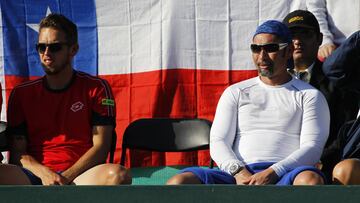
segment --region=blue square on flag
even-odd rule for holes
[[[4,68],[5,75],[10,75],[23,77],[40,76],[44,75],[38,54],[36,51],[35,46],[38,40],[38,34],[39,22],[47,15],[51,13],[59,13],[64,15],[76,24],[78,28],[78,36],[80,49],[74,59],[73,64],[75,69],[89,73],[93,75],[97,75],[97,36],[96,17],[95,2],[90,0],[64,0],[60,1],[48,0],[35,1],[31,0],[0,0],[3,30],[2,28],[4,59]]]

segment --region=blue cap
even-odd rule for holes
[[[267,20],[269,21],[265,21],[264,23],[257,27],[255,34],[254,33],[253,38],[257,35],[263,33],[273,34],[277,36],[283,40],[284,42],[291,43],[292,41],[292,37],[290,32],[287,26],[281,22],[280,21],[272,20]]]

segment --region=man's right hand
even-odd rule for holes
[[[39,177],[41,180],[43,185],[67,185],[69,181],[66,178],[44,166]]]
[[[335,45],[330,43],[326,43],[328,44],[325,44],[320,47],[319,48],[318,53],[318,57],[324,60],[330,55],[332,54],[332,52],[338,47]]]
[[[243,169],[237,173],[234,177],[236,180],[236,184],[239,185],[248,185],[251,179],[252,174],[245,168]]]

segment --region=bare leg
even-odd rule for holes
[[[172,177],[168,180],[166,184],[168,185],[172,185],[189,184],[202,184],[201,182],[196,175],[190,172],[186,172],[184,173],[178,174]]]
[[[322,176],[315,172],[308,170],[300,173],[296,176],[294,181],[293,184],[294,185],[322,185],[324,184],[324,180],[323,180]]]
[[[0,164],[0,184],[3,185],[31,185],[31,183],[28,177],[27,176],[19,166],[8,164]]]
[[[130,172],[124,167],[118,164],[102,164],[94,167],[86,171],[80,175],[76,178],[73,181],[75,185],[112,185],[127,184],[131,184],[132,179],[131,178]]]
[[[360,184],[360,160],[358,159],[345,159],[337,164],[334,168],[333,173],[333,183],[335,184],[352,185],[356,184]]]

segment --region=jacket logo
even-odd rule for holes
[[[77,102],[76,102],[72,105],[70,109],[74,112],[76,112],[82,109],[84,105],[84,104],[79,101]]]

